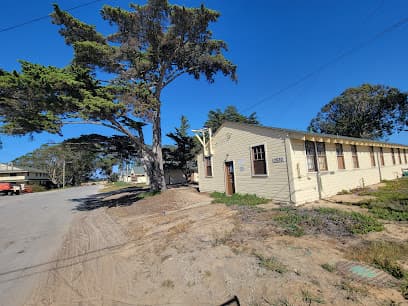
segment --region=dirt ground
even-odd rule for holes
[[[335,238],[322,235],[308,235],[298,238],[283,235],[270,221],[273,210],[264,210],[277,206],[266,204],[263,210],[251,208],[234,208],[219,204],[212,204],[209,196],[188,188],[180,188],[118,207],[99,207],[78,214],[57,257],[54,268],[47,273],[26,305],[215,305],[219,305],[235,296],[239,298],[242,305],[408,305],[397,289],[386,286],[376,286],[349,279],[343,275],[323,269],[320,265],[328,263],[332,265],[344,261],[344,254],[348,247],[362,239],[378,239],[383,238],[406,241],[408,234],[408,225],[385,224],[385,231],[362,236]],[[262,258],[273,258],[272,269],[263,264]],[[120,199],[121,194],[105,199]],[[326,203],[331,206],[340,204]]]

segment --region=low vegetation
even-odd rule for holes
[[[373,196],[376,198],[358,203],[363,207],[368,208],[370,213],[374,215],[375,217],[387,220],[398,221],[408,221],[408,178],[405,177],[397,180],[385,181],[385,186],[381,187],[377,190],[374,191],[370,190],[359,193],[361,195],[368,195]]]
[[[32,192],[41,192],[49,190],[49,188],[48,190],[45,186],[37,184],[33,184],[31,185],[27,185],[32,188]]]
[[[318,304],[325,304],[325,301],[320,297],[311,293],[310,291],[306,289],[302,289],[301,291],[302,297],[303,302],[307,304],[307,305],[311,305],[315,303]]]
[[[274,257],[268,257],[264,256],[261,254],[256,253],[253,255],[257,258],[259,266],[268,270],[277,272],[281,274],[287,272],[287,267],[276,258]]]
[[[323,233],[334,236],[343,236],[355,234],[365,234],[370,232],[383,230],[383,225],[374,218],[370,216],[355,212],[347,212],[329,208],[322,208],[310,210],[306,209],[289,209],[285,208],[280,210],[280,212],[274,219],[284,230],[285,233],[290,235],[299,237],[307,233],[310,234]]]
[[[389,241],[364,241],[348,250],[347,257],[350,259],[366,263],[374,266],[385,271],[396,278],[402,281],[401,287],[401,291],[404,297],[408,300],[408,272],[401,264],[402,261],[408,262],[408,243],[395,242]]]
[[[127,188],[138,188],[136,187],[142,188],[147,186],[144,184],[135,184],[124,182],[118,181],[116,182],[109,183],[100,191],[103,192],[110,192]]]
[[[213,200],[214,198],[213,203],[222,203],[228,205],[249,206],[254,206],[268,203],[269,201],[268,199],[257,197],[256,195],[246,194],[233,194],[232,196],[228,196],[224,193],[216,192],[210,193]]]
[[[321,267],[327,271],[330,272],[334,272],[336,270],[335,266],[332,265],[328,263],[324,263],[326,264],[322,264]]]

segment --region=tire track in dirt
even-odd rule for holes
[[[69,232],[66,237],[63,246],[57,256],[55,264],[49,270],[33,294],[30,300],[26,305],[103,305],[104,296],[122,296],[127,294],[127,287],[122,285],[119,289],[116,285],[118,275],[124,276],[122,282],[126,279],[126,263],[120,260],[115,251],[117,251],[127,243],[127,239],[121,228],[105,213],[104,209],[96,210],[82,213],[75,218]]]

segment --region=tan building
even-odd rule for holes
[[[0,164],[0,182],[6,182],[16,184],[24,183],[27,184],[31,184],[35,183],[39,184],[44,185],[50,182],[50,179],[48,173],[39,169],[29,168],[21,169],[23,168],[16,167],[11,164]]]
[[[402,169],[408,168],[408,146],[377,141],[332,135],[312,133],[285,129],[226,122],[219,129],[212,138],[211,143],[207,140],[205,156],[203,151],[197,156],[199,176],[199,191],[208,192],[216,191],[228,193],[254,194],[280,202],[300,204],[332,196],[343,190],[348,190],[373,184],[378,183],[382,180],[394,179],[402,176]]]

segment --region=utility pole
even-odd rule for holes
[[[66,167],[65,157],[63,160],[63,175],[62,173],[63,177],[62,187],[64,190],[65,186],[65,165]]]

